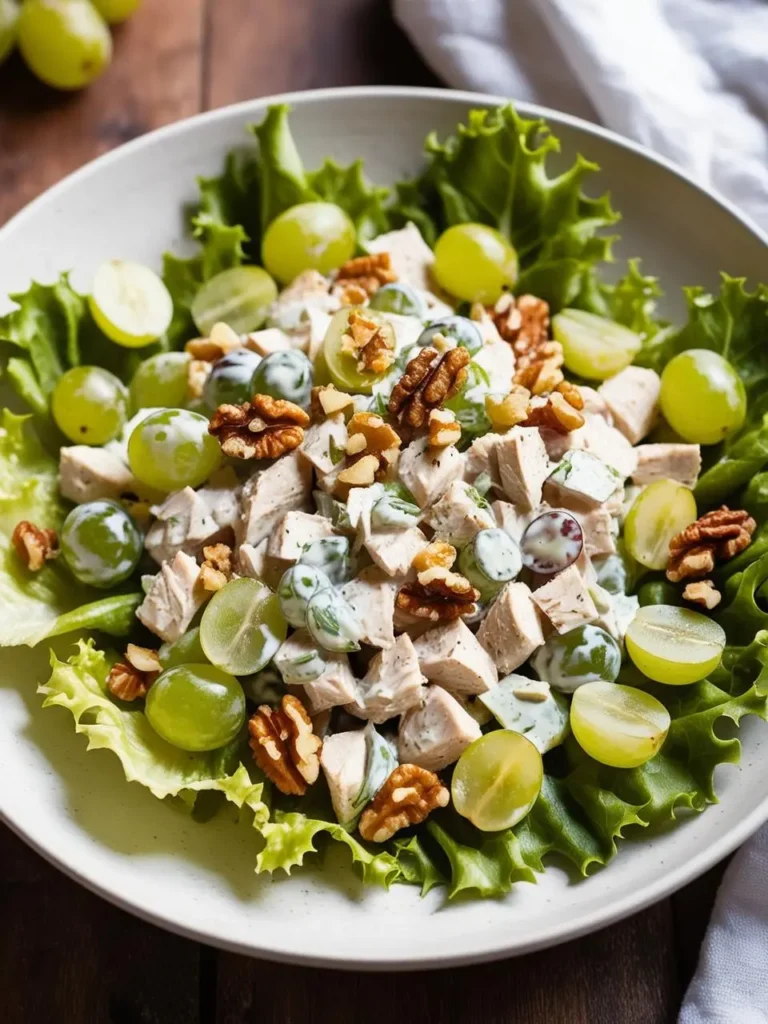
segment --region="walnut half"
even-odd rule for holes
[[[287,452],[299,447],[304,439],[304,427],[308,426],[310,421],[308,413],[292,402],[265,395],[255,395],[251,401],[238,406],[225,404],[218,407],[209,424],[209,432],[219,441],[223,454],[242,459],[275,459]]]
[[[435,622],[452,620],[475,612],[480,595],[479,591],[473,587],[465,577],[440,564],[434,564],[418,573],[416,581],[405,583],[397,594],[396,605],[400,610],[419,618],[425,618]]]
[[[731,510],[724,506],[705,514],[674,537],[669,545],[669,559],[666,572],[667,578],[672,582],[678,582],[684,579],[706,577],[713,571],[716,561],[728,560],[738,554],[750,545],[756,526],[755,520],[744,510]]]
[[[361,816],[359,830],[362,837],[371,842],[382,843],[387,841],[401,829],[423,822],[431,812],[437,808],[447,806],[450,798],[448,790],[434,773],[412,764],[403,764],[394,770]]]
[[[304,795],[308,786],[317,781],[320,767],[319,752],[323,742],[314,734],[312,722],[302,702],[295,696],[289,694],[282,697],[280,709],[273,709],[266,705],[261,705],[249,721],[250,744],[256,764],[281,792],[290,795]]]
[[[467,380],[467,366],[470,361],[470,354],[463,346],[447,350],[440,358],[434,348],[425,348],[409,361],[403,374],[392,390],[388,405],[388,412],[403,425],[416,429],[424,428],[428,422],[430,411],[440,407],[459,392]]]
[[[31,572],[36,572],[43,568],[46,561],[56,558],[59,552],[57,534],[53,529],[41,528],[26,520],[17,523],[12,535],[12,543],[18,556]]]

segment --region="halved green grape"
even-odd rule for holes
[[[203,284],[192,302],[191,311],[194,322],[203,335],[208,336],[215,325],[220,322],[225,323],[238,334],[245,334],[256,330],[262,326],[277,295],[277,287],[274,280],[263,268],[255,266],[241,266],[224,270]]]
[[[245,723],[246,703],[242,687],[234,676],[212,665],[200,664],[185,664],[166,669],[152,684],[146,698],[145,713],[152,728],[169,743],[183,750],[197,752],[219,749],[234,740]]]
[[[571,727],[576,740],[585,752],[600,763],[619,768],[633,768],[644,764],[658,752],[667,736],[670,724],[670,716],[663,704],[650,694],[634,687],[608,682],[590,682],[579,688],[574,695],[571,705],[570,716]]]
[[[298,560],[297,565],[311,567],[317,570],[333,585],[339,585],[349,580],[352,575],[352,561],[350,553],[350,541],[348,537],[337,536],[321,538],[306,544]]]
[[[721,626],[705,615],[688,608],[658,604],[641,607],[629,625],[625,640],[630,659],[642,673],[652,680],[670,685],[684,685],[702,680],[719,665],[727,635]]]
[[[117,24],[126,20],[134,14],[142,4],[143,0],[91,0],[91,1],[105,20],[111,24]]]
[[[387,377],[387,373],[376,374],[357,371],[357,358],[343,350],[344,338],[347,333],[349,314],[361,307],[346,307],[335,313],[327,330],[323,346],[323,352],[331,379],[335,386],[348,392],[367,394],[371,394],[374,385],[382,381]],[[394,346],[394,331],[391,325],[382,314],[367,309],[365,315],[379,323],[383,330],[391,333],[392,341]]]
[[[125,260],[111,260],[101,265],[95,275],[89,302],[90,309],[96,323],[107,337],[124,347],[135,348],[145,347],[164,335],[170,325],[173,314],[173,300],[165,284],[155,272],[142,264]]]
[[[336,652],[348,652],[359,650],[363,630],[355,612],[339,591],[329,589],[317,592],[310,600],[307,611],[307,627],[314,641],[324,649]]]
[[[669,556],[669,544],[672,538],[697,519],[696,503],[692,490],[673,480],[658,480],[643,490],[635,500],[626,518],[624,528],[624,541],[630,555],[647,568],[657,570],[666,568]]]
[[[425,300],[415,290],[405,283],[396,282],[385,285],[378,289],[370,299],[369,308],[386,313],[392,313],[407,316],[414,316],[424,320],[427,314],[427,306]]]
[[[7,57],[15,45],[17,36],[20,7],[17,0],[0,0],[0,64]]]
[[[616,640],[603,629],[593,624],[583,624],[563,634],[554,633],[549,636],[544,646],[538,649],[531,660],[531,665],[541,680],[548,682],[554,688],[565,693],[572,693],[587,683],[595,681],[613,682],[618,676],[621,666],[621,650]]]
[[[108,26],[89,0],[24,0],[18,24],[18,42],[21,53],[31,70],[46,84],[62,90],[80,89],[90,84],[101,75],[111,61],[112,41]]]
[[[433,344],[433,340],[436,334],[442,334],[445,338],[455,340],[458,346],[464,347],[473,355],[483,347],[483,337],[475,322],[463,316],[448,316],[433,321],[422,331],[417,340],[417,346],[422,347],[427,347]]]
[[[161,491],[173,491],[187,486],[196,487],[203,483],[218,466],[221,460],[221,450],[215,438],[208,433],[208,419],[198,413],[181,409],[168,409],[149,414],[139,422],[131,434],[128,444],[128,456],[131,470],[140,481]]]
[[[460,552],[458,564],[459,570],[480,592],[483,599],[488,599],[501,589],[505,583],[516,578],[522,567],[520,547],[512,537],[499,527],[479,531],[472,540]]]
[[[128,407],[128,391],[117,376],[102,368],[94,366],[78,366],[70,369],[59,378],[51,398],[51,409],[53,417],[60,430],[75,444],[103,445],[117,437],[126,423]]]
[[[662,372],[661,381],[660,406],[666,421],[675,432],[688,442],[708,445],[719,443],[729,434],[739,429],[745,421],[747,406],[746,394],[743,382],[729,361],[716,352],[704,349],[690,349],[679,354],[669,361]]]
[[[266,585],[254,579],[244,577],[231,581],[215,594],[204,611],[200,626],[200,641],[207,658],[216,666],[235,675],[249,675],[262,669],[274,656],[287,634],[287,624],[281,610],[278,598]]]
[[[435,246],[434,276],[441,287],[456,297],[470,302],[495,303],[505,289],[513,287],[518,276],[518,260],[516,251],[510,243],[499,231],[481,223],[462,223],[449,228],[439,237]]]
[[[133,376],[129,388],[132,412],[144,408],[182,407],[186,402],[188,390],[188,372],[190,357],[186,352],[167,352],[155,355],[141,362]]]
[[[171,643],[164,643],[160,648],[158,654],[160,662],[164,669],[184,664],[203,664],[208,662],[200,641],[200,627],[191,628],[177,640]]]
[[[210,410],[214,410],[223,404],[239,404],[250,400],[255,392],[253,385],[254,375],[262,360],[259,354],[244,348],[236,350],[216,361],[204,385],[203,396],[204,405]]]
[[[552,329],[555,339],[562,344],[566,366],[571,372],[587,378],[603,380],[612,376],[630,364],[639,351],[642,343],[640,335],[619,324],[600,316],[580,310],[567,308],[552,318]]]
[[[262,394],[290,401],[302,407],[308,407],[313,383],[313,365],[305,354],[297,350],[287,350],[272,353],[263,359],[255,371],[251,382],[252,394]]]
[[[69,569],[78,580],[86,584],[101,588],[112,587],[129,577],[135,569],[143,550],[143,538],[130,516],[115,502],[100,500],[78,505],[66,517],[60,533],[60,544],[62,555]]]
[[[333,203],[309,202],[289,208],[272,221],[265,234],[262,245],[262,255],[265,267],[281,284],[288,284],[304,271],[312,269],[326,275],[352,258],[356,247],[356,234],[354,224],[343,210]]]
[[[530,812],[538,797],[543,779],[543,763],[538,748],[519,732],[504,729],[488,733],[471,743],[458,760],[453,775],[451,788],[454,806],[458,813],[467,818],[481,831],[498,831],[512,827]]]
[[[297,564],[286,570],[281,579],[277,591],[281,611],[288,623],[296,628],[305,627],[307,622],[307,608],[310,600],[319,590],[331,588],[332,582],[325,573],[313,565],[303,565]]]

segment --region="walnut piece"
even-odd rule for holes
[[[322,742],[313,730],[312,722],[302,702],[295,695],[284,695],[279,709],[273,709],[266,705],[261,705],[249,720],[250,745],[256,764],[283,794],[304,795],[308,785],[312,785],[318,778],[320,765],[319,754]]]
[[[365,455],[340,472],[337,478],[338,483],[352,487],[362,487],[369,486],[375,482],[375,478],[380,468],[379,460],[377,455]]]
[[[522,422],[528,417],[531,409],[530,399],[532,395],[527,388],[513,383],[512,389],[507,395],[499,398],[489,394],[485,400],[485,410],[493,430],[499,432],[505,431]]]
[[[462,429],[453,412],[449,410],[439,409],[432,409],[429,414],[428,426],[429,430],[429,446],[435,448],[444,448],[458,443],[461,438]]]
[[[688,583],[683,590],[683,599],[702,606],[706,609],[711,610],[721,603],[722,597],[721,593],[717,590],[713,581],[709,579]]]
[[[398,434],[391,425],[385,422],[381,416],[372,412],[365,411],[356,413],[352,416],[348,424],[349,437],[359,434],[363,435],[365,442],[365,450],[370,453],[378,454],[394,448],[400,448],[402,441]]]
[[[399,609],[419,618],[425,618],[435,622],[453,620],[476,611],[476,603],[480,596],[479,591],[474,588],[465,577],[438,563],[418,572],[416,581],[405,583],[398,592],[395,603]]]
[[[323,386],[314,386],[311,391],[310,412],[313,421],[317,422],[327,417],[349,409],[355,405],[352,396],[342,391],[338,391],[333,384]]]
[[[419,573],[438,566],[448,569],[453,565],[457,556],[457,550],[450,544],[443,541],[433,541],[416,555],[411,563],[413,568]]]
[[[502,338],[510,344],[516,356],[516,368],[514,382],[529,389],[533,395],[542,395],[553,391],[564,379],[561,367],[564,361],[562,345],[549,337],[550,318],[548,304],[543,300],[531,295],[523,295],[516,298],[506,293],[499,299],[492,313],[494,322]]]
[[[568,389],[564,394],[557,390],[550,394],[543,405],[532,407],[526,419],[522,421],[522,426],[531,427],[536,426],[550,429],[562,434],[566,434],[579,428],[584,425],[585,419],[579,409],[573,405],[573,401],[579,401],[583,408],[583,397],[577,392],[577,399]]]
[[[688,526],[671,540],[669,547],[669,559],[666,572],[667,578],[672,582],[678,582],[684,579],[708,576],[714,569],[716,561],[727,561],[750,546],[756,526],[755,520],[744,510],[731,510],[723,504],[719,509],[709,512]]]
[[[129,643],[126,648],[125,657],[126,661],[136,670],[145,674],[158,673],[162,670],[162,665],[157,651]]]
[[[218,407],[209,424],[209,433],[216,437],[224,454],[241,459],[273,459],[300,446],[304,438],[304,429],[310,422],[308,414],[294,403],[264,395],[255,395],[250,403],[244,403],[239,406],[225,404]]]
[[[199,399],[203,393],[206,382],[212,371],[213,363],[208,361],[194,358],[189,361],[187,369],[187,399]]]
[[[154,676],[150,680],[150,674],[139,670],[129,663],[119,662],[112,666],[107,679],[107,688],[112,695],[123,701],[130,702],[145,697]]]
[[[243,347],[243,342],[238,334],[224,322],[217,322],[212,328],[209,338],[200,338],[189,341],[185,346],[185,351],[192,356],[193,360],[197,360],[212,363],[233,351]]]
[[[361,310],[354,310],[349,313],[346,332],[342,338],[341,351],[356,358],[358,371],[362,373],[384,374],[394,362],[396,346],[394,332],[389,324],[376,321]]]
[[[39,527],[29,521],[23,520],[16,525],[12,535],[12,543],[18,556],[31,572],[36,572],[43,568],[46,561],[54,559],[58,556],[59,551],[56,531],[52,529]]]
[[[388,251],[355,258],[349,261],[339,269],[333,292],[339,295],[343,305],[362,304],[383,285],[397,280],[397,275],[391,266],[391,259]]]
[[[423,428],[427,424],[430,410],[441,406],[460,391],[467,379],[467,366],[470,361],[469,352],[463,347],[457,347],[447,351],[437,359],[438,353],[432,348],[425,348],[408,362],[404,373],[393,389],[388,404],[388,412],[402,424],[415,429]]]
[[[402,764],[394,770],[361,816],[359,826],[360,835],[367,841],[379,843],[386,842],[402,829],[423,822],[434,809],[447,806],[449,802],[449,792],[435,773],[412,764]]]
[[[222,589],[231,578],[233,570],[232,559],[232,550],[228,545],[220,543],[203,547],[204,560],[200,570],[200,583],[205,591],[214,592]]]

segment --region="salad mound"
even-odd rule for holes
[[[724,274],[718,296],[687,288],[688,319],[678,326],[657,317],[660,286],[634,259],[616,285],[602,279],[618,214],[581,190],[596,166],[581,158],[553,177],[547,159],[559,146],[543,121],[522,119],[511,106],[474,112],[445,142],[428,136],[423,173],[390,189],[370,184],[359,161],[307,171],[291,134],[286,106],[275,106],[254,130],[255,146],[231,154],[220,177],[199,179],[200,201],[190,227],[200,246],[192,258],[164,255],[162,275],[131,261],[113,260],[97,270],[90,295],[77,294],[65,273],[52,286],[34,283],[0,324],[10,399],[0,427],[0,645],[34,645],[61,634],[87,631],[66,662],[53,655],[43,704],[67,707],[91,748],[111,749],[130,780],[192,812],[203,790],[251,817],[257,872],[292,871],[328,842],[344,844],[365,881],[495,897],[542,871],[552,853],[583,875],[611,860],[625,834],[640,837],[716,800],[714,769],[739,758],[740,744],[719,722],[768,713],[768,289]]]

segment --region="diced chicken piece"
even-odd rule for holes
[[[367,765],[367,742],[364,728],[353,731],[335,733],[324,740],[320,758],[320,763],[325,775],[330,793],[332,805],[338,821],[343,825],[353,821],[356,815],[356,802],[365,781]]]
[[[420,318],[415,316],[387,313],[387,319],[393,327],[397,353],[402,352],[416,344],[418,338],[424,329],[424,321]]]
[[[301,684],[303,689],[310,714],[315,715],[329,708],[348,704],[356,698],[356,682],[350,668],[346,654],[320,650],[306,629],[299,629],[286,639],[275,654],[274,664],[287,683],[293,684],[295,680],[295,670],[290,667],[308,660],[316,652],[320,653],[324,661],[323,671],[315,679]]]
[[[456,546],[460,547],[471,541],[479,531],[495,527],[496,523],[488,504],[472,486],[463,481],[454,481],[440,500],[425,513],[424,521],[434,530],[435,539],[449,541]]]
[[[612,419],[610,411],[604,398],[598,391],[591,387],[584,385],[578,385],[584,404],[582,411],[586,418],[596,415],[602,417],[607,422],[612,423]]]
[[[239,481],[235,472],[231,466],[225,466],[218,470],[212,475],[204,486],[197,491],[197,495],[205,504],[209,513],[220,529],[235,528],[240,516],[240,490]]]
[[[372,532],[366,541],[365,546],[373,561],[389,576],[404,576],[408,573],[414,558],[429,542],[423,532],[417,526],[406,529],[380,530]]]
[[[492,659],[465,623],[460,618],[427,631],[414,643],[421,670],[430,682],[438,684],[450,692],[459,695],[472,695],[486,692],[497,684],[498,672]]]
[[[613,416],[614,423],[630,442],[635,445],[652,430],[657,414],[661,383],[659,375],[653,370],[636,366],[629,366],[603,383],[598,389]]]
[[[503,436],[503,440],[496,446],[500,477],[504,494],[515,504],[526,510],[530,510],[541,503],[543,484],[551,469],[545,446],[540,433],[537,428],[528,428],[516,426]]]
[[[330,314],[341,307],[338,298],[330,294],[328,281],[316,270],[307,270],[301,274],[287,287],[281,292],[271,309],[269,319],[270,326],[279,328],[286,332],[299,331],[305,326],[308,309],[317,309]]]
[[[474,440],[465,454],[464,479],[469,483],[474,483],[480,474],[487,474],[491,481],[493,486],[500,488],[501,484],[498,462],[497,447],[503,441],[504,435],[496,433],[488,433]]]
[[[598,618],[598,610],[591,596],[584,579],[576,564],[573,564],[552,579],[533,593],[532,598],[536,605],[547,617],[558,633],[566,633],[580,625],[592,622]]]
[[[330,520],[318,514],[311,514],[301,511],[292,511],[287,513],[270,535],[266,553],[269,557],[291,562],[298,561],[306,545],[314,541],[333,536],[334,532]]]
[[[305,350],[310,360],[314,362],[322,346],[332,318],[330,314],[324,310],[310,307],[306,312],[306,339]]]
[[[464,471],[464,456],[453,446],[437,449],[428,447],[428,438],[422,438],[409,444],[401,453],[398,470],[400,480],[414,497],[419,506],[423,508],[437,501],[454,481],[462,478]]]
[[[492,503],[491,509],[496,520],[496,524],[514,539],[519,542],[531,516],[521,514],[514,505],[508,502],[497,500]],[[550,506],[543,506],[542,511],[546,510]]]
[[[473,361],[488,373],[494,392],[505,394],[511,390],[515,367],[515,360],[514,353],[510,345],[500,339],[496,341],[486,341],[483,347],[473,356]]]
[[[124,493],[138,494],[140,485],[128,467],[118,455],[103,448],[80,445],[61,447],[59,465],[59,490],[64,497],[77,504],[103,499],[116,500]]]
[[[502,675],[506,675],[521,666],[544,641],[540,619],[529,588],[526,584],[519,582],[507,583],[491,606],[477,634],[477,639],[493,660]]]
[[[637,465],[632,475],[633,483],[643,486],[660,479],[668,478],[679,482],[690,489],[696,485],[701,468],[701,450],[698,444],[673,443],[641,444],[634,450],[637,457]]]
[[[271,327],[250,333],[247,337],[246,347],[262,356],[266,356],[275,352],[287,350],[293,348],[290,336],[284,331],[276,327]]]
[[[588,417],[584,426],[578,431],[583,441],[583,448],[616,470],[622,480],[631,475],[635,468],[637,460],[636,450],[623,434],[601,417]]]
[[[576,515],[582,527],[584,542],[584,550],[589,558],[612,554],[616,553],[614,526],[615,520],[608,509],[602,507]]]
[[[240,546],[237,553],[237,570],[239,575],[259,580],[267,584],[272,589],[276,591],[283,574],[293,563],[268,556],[267,551],[269,539],[264,537],[256,546],[245,544]]]
[[[356,699],[345,708],[353,715],[379,724],[404,713],[411,708],[421,705],[424,697],[425,678],[421,672],[413,643],[407,634],[401,634],[393,645],[383,650],[373,658],[365,676],[358,684]]]
[[[316,475],[317,485],[319,489],[329,494],[333,494],[338,482],[338,477],[343,470],[348,467],[346,462],[342,459],[327,473],[320,470],[316,470]]]
[[[145,548],[157,563],[170,562],[180,550],[195,557],[207,542],[219,532],[219,527],[209,514],[206,504],[191,487],[187,487],[170,495],[162,505],[153,507],[152,511],[156,518],[145,537]]]
[[[395,612],[395,600],[399,584],[390,578],[376,566],[368,566],[361,571],[357,577],[342,586],[341,593],[348,603],[354,610],[363,628],[362,642],[380,648],[391,647],[395,642],[393,623]]]
[[[436,772],[455,762],[472,742],[481,736],[480,726],[468,713],[455,698],[442,687],[430,685],[423,705],[404,715],[400,723],[398,737],[398,755],[401,764],[414,764],[431,771]]]
[[[567,453],[545,481],[543,492],[545,498],[549,504],[555,507],[563,507],[572,511],[590,511],[605,504],[622,487],[622,480],[616,471],[596,456],[583,450],[575,449]]]
[[[347,515],[351,528],[357,532],[354,548],[357,551],[366,543],[372,532],[371,515],[373,507],[384,493],[384,489],[381,484],[374,484],[368,487],[355,487],[350,489],[346,504]]]
[[[198,584],[199,568],[194,558],[180,550],[171,561],[163,563],[142,603],[136,611],[137,618],[150,630],[166,642],[174,642],[186,631],[198,609],[211,595]]]
[[[406,633],[414,642],[426,632],[435,625],[429,619],[412,615],[396,607],[393,618],[393,624],[394,630],[398,633]]]
[[[300,450],[305,457],[319,473],[330,474],[343,458],[348,438],[348,433],[343,412],[339,412],[316,424],[306,430],[304,441]]]
[[[404,228],[396,230],[380,235],[368,243],[366,247],[371,254],[385,252],[389,253],[392,267],[399,281],[421,290],[428,291],[432,288],[431,270],[435,259],[433,251],[424,240],[417,226],[412,222],[408,222]]]
[[[312,479],[311,465],[296,451],[283,456],[267,468],[255,474],[244,485],[242,495],[242,516],[237,531],[239,542],[257,545],[259,541],[269,536],[274,528],[287,512],[305,508],[310,502]]]

